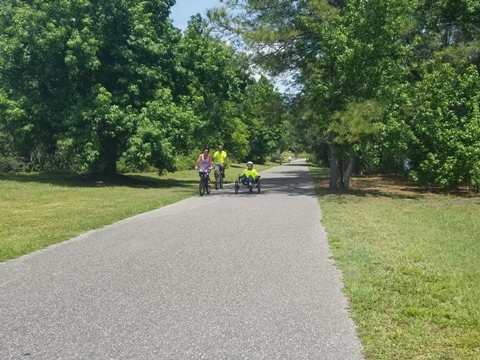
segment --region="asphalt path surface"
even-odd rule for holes
[[[341,274],[331,259],[324,229],[320,223],[321,214],[310,174],[303,159],[261,172],[261,194],[251,193],[243,185],[237,195],[231,185],[203,197],[197,196],[117,223],[23,257],[0,264],[0,359],[336,359],[362,359],[361,348],[348,312],[348,304],[341,291]]]

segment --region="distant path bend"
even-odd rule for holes
[[[361,348],[347,310],[347,302],[341,291],[341,275],[329,258],[329,250],[324,229],[320,223],[320,211],[311,176],[304,160],[297,160],[262,172],[262,193],[248,193],[245,187],[236,195],[231,186],[202,197],[198,196],[128,219],[32,254],[0,264],[0,359],[7,359],[261,359],[330,359],[335,360],[362,359]]]

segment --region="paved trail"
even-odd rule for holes
[[[203,197],[197,196],[163,208],[137,216],[21,258],[0,264],[0,359],[333,359],[338,360],[363,359],[353,323],[348,316],[346,299],[341,293],[341,275],[329,258],[329,251],[324,230],[319,223],[320,211],[310,175],[304,161],[298,160],[261,173],[262,177],[262,192],[250,194],[244,187],[235,195],[232,185]]]

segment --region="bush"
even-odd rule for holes
[[[191,170],[195,168],[195,166],[198,155],[192,154],[191,155],[185,156],[180,156],[176,158],[175,165],[176,170],[180,171],[183,170]]]
[[[23,165],[22,161],[18,158],[13,156],[0,156],[0,173],[4,173],[19,172],[23,170]]]

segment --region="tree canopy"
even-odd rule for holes
[[[236,159],[262,162],[274,153],[301,147],[312,152],[331,167],[330,187],[336,189],[349,186],[351,171],[407,172],[412,179],[447,187],[466,185],[478,189],[480,183],[479,134],[480,4],[473,0],[442,1],[429,0],[224,0],[222,7],[209,11],[209,22],[199,15],[192,17],[185,33],[173,27],[169,14],[175,0],[118,1],[74,0],[14,0],[0,4],[0,155],[3,162],[16,157],[35,169],[61,168],[116,173],[119,160],[131,169],[143,170],[154,166],[159,172],[172,171],[179,156],[189,156],[204,145],[222,143]],[[286,96],[281,94],[266,76],[255,75],[254,68],[274,77],[287,73],[296,91]]]
[[[477,1],[383,0],[301,0],[297,1],[277,0],[224,0],[224,7],[210,12],[210,17],[222,31],[239,36],[251,52],[256,63],[274,75],[284,72],[294,73],[294,83],[300,90],[292,101],[293,116],[304,120],[294,122],[300,127],[308,127],[318,135],[305,137],[304,141],[310,149],[317,150],[319,158],[327,158],[331,171],[330,187],[335,188],[348,187],[350,173],[355,166],[380,171],[401,171],[408,169],[412,178],[429,182],[445,187],[461,184],[476,185],[479,180],[474,148],[478,148],[477,80],[480,63],[479,26],[480,5]]]
[[[198,16],[193,16],[185,33],[173,27],[169,16],[174,0],[121,0],[25,1],[2,2],[0,6],[0,141],[2,158],[15,154],[33,169],[61,168],[115,174],[119,160],[132,169],[143,170],[153,166],[161,172],[174,170],[176,157],[188,155],[203,145],[223,142],[241,159],[249,153],[250,135],[257,133],[249,128],[240,112],[247,85],[255,83],[245,56],[232,45],[212,35],[205,20]]]
[[[180,39],[180,32],[174,29],[168,16],[174,1],[115,1],[111,0],[99,1],[89,0],[69,2],[55,0],[51,1],[18,1],[3,3],[0,27],[0,56],[3,60],[0,66],[0,79],[4,90],[2,96],[4,127],[7,132],[14,134],[15,144],[24,156],[32,152],[32,146],[45,154],[61,154],[81,167],[95,168],[105,173],[116,173],[116,160],[123,154],[135,153],[136,158],[149,161],[156,156],[156,165],[161,169],[171,169],[172,161],[169,151],[170,145],[162,135],[174,124],[184,124],[179,118],[185,117],[188,110],[173,104],[170,89],[175,68],[174,53],[175,45]],[[175,113],[175,118],[159,115],[167,111]],[[152,146],[151,138],[159,140]]]

